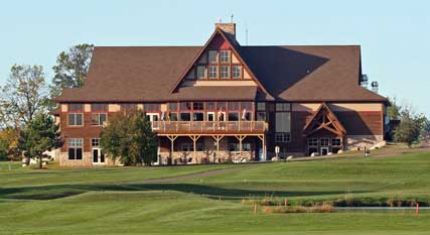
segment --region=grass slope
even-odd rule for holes
[[[19,168],[16,164],[10,172],[5,162],[0,165],[0,234],[108,234],[131,233],[189,234],[193,233],[228,234],[405,234],[427,234],[430,229],[430,211],[424,211],[417,217],[413,211],[376,212],[339,212],[328,214],[263,214],[260,209],[255,215],[252,206],[241,205],[237,199],[260,197],[271,195],[292,200],[323,199],[353,197],[366,197],[371,199],[405,197],[430,200],[430,153],[411,153],[395,157],[367,158],[351,157],[347,159],[336,159],[302,162],[234,165],[215,165],[151,168],[64,169],[33,170]]]

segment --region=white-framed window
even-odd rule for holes
[[[290,132],[291,130],[291,113],[289,112],[276,112],[275,115],[276,122],[275,125],[275,131],[278,132]]]
[[[69,113],[68,116],[68,125],[71,126],[83,126],[83,113]]]
[[[206,67],[204,66],[197,66],[197,79],[203,79],[207,77],[206,74]]]
[[[318,138],[309,138],[308,141],[308,146],[315,147],[319,146],[318,145]]]
[[[320,145],[323,146],[329,146],[329,138],[320,138]]]
[[[290,103],[276,103],[276,111],[290,111],[291,109]]]
[[[208,57],[209,63],[218,63],[218,51],[214,50],[210,50],[208,54]]]
[[[240,65],[233,65],[232,68],[232,78],[237,79],[243,78],[242,77],[242,66]]]
[[[286,143],[291,141],[291,136],[289,132],[276,132],[275,135],[275,142],[280,143]]]
[[[229,78],[230,78],[230,66],[228,65],[224,65],[220,66],[220,77],[224,79]]]
[[[91,141],[91,146],[94,147],[99,147],[100,145],[100,138],[92,138]]]
[[[341,146],[342,142],[340,138],[332,138],[332,144],[331,142],[332,146]]]
[[[100,126],[104,124],[107,120],[107,114],[105,113],[93,113],[91,116],[91,125],[96,126]]]
[[[83,139],[81,138],[70,138],[67,140],[68,154],[68,159],[71,160],[82,160],[83,148]]]
[[[214,79],[218,77],[218,66],[217,66],[211,65],[213,66],[208,66],[208,77],[212,79]]]
[[[230,63],[230,56],[231,54],[230,50],[221,50],[219,55],[220,57],[220,62],[223,63]]]
[[[258,102],[257,105],[257,111],[266,111],[266,103],[262,102]]]

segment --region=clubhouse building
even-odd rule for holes
[[[242,46],[236,39],[236,25],[232,23],[217,23],[213,33],[204,46],[99,47],[95,47],[87,79],[83,87],[67,89],[56,99],[60,107],[57,112],[64,143],[60,151],[59,160],[61,166],[97,166],[114,164],[104,155],[100,145],[99,133],[112,115],[132,109],[142,110],[150,117],[154,131],[159,135],[158,164],[192,164],[258,161],[269,160],[276,155],[282,157],[291,156],[327,155],[354,148],[370,147],[383,141],[385,111],[387,99],[362,86],[361,55],[359,46]]]

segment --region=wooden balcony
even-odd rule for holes
[[[159,134],[264,134],[267,129],[267,123],[263,121],[155,121],[152,122],[153,130]]]

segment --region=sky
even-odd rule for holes
[[[38,64],[44,66],[47,82],[51,81],[53,73],[52,68],[58,54],[76,44],[91,43],[97,46],[139,46],[162,45],[203,45],[212,33],[216,22],[230,22],[232,14],[237,26],[237,37],[240,44],[246,45],[245,33],[247,28],[249,45],[361,45],[363,73],[367,74],[370,81],[378,81],[380,94],[396,98],[400,103],[413,105],[418,112],[423,112],[430,116],[430,74],[428,70],[430,66],[430,1],[423,0],[395,1],[371,0],[349,1],[340,0],[276,1],[267,0],[263,1],[220,0],[214,1],[183,1],[83,0],[64,1],[52,0],[26,1],[22,0],[0,0],[0,85],[4,83],[9,75],[10,67],[14,64]]]

